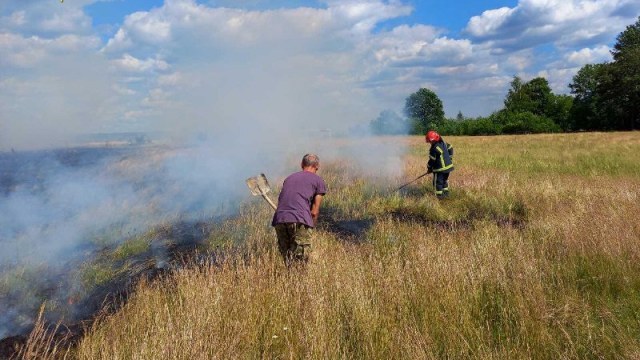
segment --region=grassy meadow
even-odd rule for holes
[[[72,349],[52,348],[45,330],[38,326],[20,356],[24,358],[63,357],[85,359],[240,359],[252,358],[310,359],[413,359],[472,358],[477,359],[640,358],[640,132],[445,138],[455,146],[455,169],[450,178],[451,198],[437,201],[428,176],[398,192],[394,188],[424,173],[428,149],[421,136],[359,140],[407,142],[403,173],[392,178],[372,180],[360,174],[357,164],[338,161],[322,163],[320,171],[329,188],[315,235],[313,261],[304,269],[286,269],[277,251],[274,230],[270,226],[272,209],[258,197],[249,199],[238,216],[217,224],[206,240],[210,248],[228,252],[217,264],[184,266],[155,281],[141,282],[120,311],[100,317]]]

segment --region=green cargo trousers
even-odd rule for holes
[[[294,262],[308,262],[311,249],[311,241],[312,229],[305,224],[297,223],[283,223],[275,225],[278,242],[278,247],[280,252],[284,259],[286,265],[289,266]]]

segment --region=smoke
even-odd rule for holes
[[[69,146],[80,133],[138,131],[164,131],[181,141],[203,131],[225,139],[250,138],[254,147],[275,141],[256,135],[267,130],[277,137],[286,134],[298,136],[320,127],[334,127],[362,119],[364,98],[357,95],[349,73],[354,64],[340,63],[343,55],[338,50],[322,53],[318,51],[351,44],[334,36],[322,39],[329,25],[326,12],[296,10],[267,13],[208,7],[189,1],[168,1],[161,8],[129,15],[116,34],[105,42],[87,32],[87,15],[82,14],[83,4],[63,4],[44,0],[28,2],[22,7],[8,4],[0,20],[0,52],[3,56],[0,85],[0,150]],[[323,22],[318,30],[310,33],[300,19]]]
[[[65,302],[70,295],[82,289],[78,266],[92,260],[99,250],[148,231],[153,226],[180,221],[201,221],[236,214],[241,200],[250,196],[243,179],[266,171],[271,179],[281,178],[297,167],[304,150],[319,153],[324,162],[349,160],[345,153],[355,154],[359,147],[364,159],[371,160],[360,164],[375,170],[371,174],[384,172],[385,157],[363,156],[367,149],[344,138],[337,141],[343,144],[334,148],[335,139],[318,137],[289,142],[278,151],[263,154],[242,141],[236,146],[206,142],[188,146],[160,146],[86,147],[51,150],[0,153],[0,214],[0,249],[0,308],[7,309],[0,317],[0,338],[21,332],[29,328],[43,300],[53,301],[56,305],[48,315],[50,320],[76,321],[77,314],[85,314],[84,310]]]
[[[0,151],[49,148],[76,145],[78,136],[89,133],[138,132],[166,134],[177,147],[197,140],[212,150],[207,157],[216,163],[261,167],[294,151],[303,154],[312,150],[320,154],[329,149],[320,143],[315,150],[300,146],[325,135],[346,136],[357,125],[366,124],[390,104],[383,104],[366,88],[364,64],[370,62],[370,46],[364,38],[376,22],[406,14],[411,9],[401,4],[372,1],[364,6],[331,3],[325,8],[301,8],[264,11],[205,6],[190,0],[167,0],[162,6],[126,16],[115,33],[103,40],[93,33],[85,7],[90,1],[61,4],[43,0],[32,0],[21,5],[7,4],[2,9],[5,16],[0,18],[0,31],[5,30],[6,42],[0,42],[0,53],[9,55],[2,62],[0,86]],[[353,156],[362,161],[399,152],[395,143],[392,149],[343,148],[345,157]]]
[[[106,246],[114,246],[124,240],[146,232],[151,227],[178,221],[193,221],[237,214],[238,200],[248,195],[244,180],[254,168],[245,169],[238,166],[238,160],[250,164],[248,156],[222,156],[220,148],[202,144],[188,147],[148,146],[138,147],[90,147],[22,152],[0,153],[0,249],[0,306],[3,310],[0,319],[0,338],[20,332],[30,324],[40,303],[46,299],[57,301],[54,317],[77,311],[73,309],[61,310],[66,304],[64,300],[74,290],[82,286],[74,278],[77,266],[92,259],[96,252]]]
[[[43,300],[55,301],[56,309],[48,314],[51,320],[61,319],[76,320],[75,315],[85,313],[74,304],[66,305],[65,298],[81,287],[77,266],[90,261],[102,249],[144,233],[154,226],[181,221],[198,221],[229,216],[237,213],[239,204],[250,195],[243,180],[264,171],[272,180],[281,178],[296,170],[303,153],[316,152],[325,163],[332,161],[353,161],[377,177],[389,170],[389,164],[399,164],[399,153],[388,151],[397,147],[381,143],[387,154],[378,156],[373,151],[383,153],[382,149],[365,146],[366,140],[354,142],[347,138],[332,138],[320,132],[317,136],[293,138],[282,143],[274,142],[270,151],[247,140],[233,143],[215,135],[196,138],[191,145],[109,146],[75,147],[55,150],[22,151],[0,153],[0,234],[0,308],[9,309],[0,316],[0,338],[27,330]]]
[[[297,168],[304,153],[317,153],[323,161],[353,161],[374,176],[400,174],[403,145],[394,139],[371,147],[367,141],[349,139],[349,130],[356,124],[367,122],[379,112],[374,99],[358,86],[358,57],[345,56],[344,52],[358,47],[357,35],[351,29],[357,19],[335,18],[334,11],[302,9],[277,12],[253,12],[207,7],[191,1],[168,1],[160,8],[127,16],[117,34],[104,42],[88,32],[81,4],[35,1],[26,2],[24,8],[13,6],[0,19],[0,54],[13,54],[0,60],[0,123],[0,304],[0,338],[23,331],[29,326],[41,301],[50,298],[62,299],[79,284],[68,276],[76,265],[91,259],[100,248],[132,237],[162,223],[227,216],[237,213],[239,203],[249,196],[244,180],[264,171],[271,179],[280,179]],[[79,147],[79,134],[134,132],[163,135],[162,141],[154,137],[155,146],[111,146],[107,141]],[[19,18],[50,20],[47,11],[71,22],[66,28],[74,34],[35,25],[27,31],[34,36],[21,35],[16,29],[29,26]]]

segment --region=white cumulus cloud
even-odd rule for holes
[[[154,58],[148,58],[144,60],[141,60],[126,53],[120,58],[112,61],[118,68],[125,71],[134,72],[144,72],[158,70],[156,71],[161,71],[169,69],[169,64],[162,59]]]
[[[468,23],[465,31],[474,41],[491,42],[496,48],[511,49],[521,49],[549,43],[559,46],[573,46],[577,44],[596,44],[604,39],[610,39],[623,30],[625,25],[633,22],[638,13],[621,13],[617,10],[631,2],[627,0],[520,0],[516,7],[488,10],[477,16],[472,17]]]
[[[607,45],[601,45],[594,48],[585,48],[578,50],[569,52],[566,57],[567,61],[573,64],[582,66],[588,64],[600,63],[611,60],[611,56],[610,49]]]

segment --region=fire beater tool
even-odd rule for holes
[[[266,176],[262,173],[260,175],[248,178],[246,182],[253,196],[261,195],[265,199],[274,210],[276,210],[276,206],[273,202],[266,194],[270,191],[270,187],[267,180]]]
[[[426,172],[415,179],[407,183],[406,183],[395,190],[396,191],[398,191],[407,186],[410,184],[411,184],[423,177],[431,173],[432,173],[432,171],[428,171]]]

